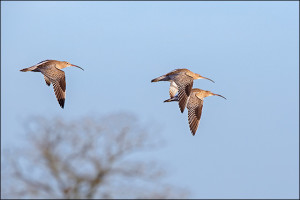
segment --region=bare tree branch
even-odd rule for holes
[[[27,152],[23,149],[10,159],[11,178],[10,182],[14,185],[10,190],[16,197],[41,198],[63,198],[67,199],[98,198],[134,198],[138,197],[147,198],[154,198],[185,197],[186,195],[179,190],[159,182],[165,175],[165,171],[161,169],[157,163],[143,159],[136,159],[134,155],[141,152],[153,149],[151,147],[155,144],[154,140],[150,140],[150,131],[142,127],[133,116],[122,114],[117,114],[101,118],[86,117],[68,122],[60,118],[47,119],[40,116],[31,118],[30,122],[26,123],[25,131],[27,132],[29,148]]]

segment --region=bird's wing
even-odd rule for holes
[[[34,71],[41,68],[39,67],[42,67],[43,69],[44,66],[51,65],[51,60],[45,60],[43,61],[42,61],[33,66],[26,68],[20,70],[20,71],[25,72],[30,71]]]
[[[36,66],[43,64],[52,60],[44,60],[36,64]]]
[[[62,89],[61,82],[56,80],[54,81],[52,81],[53,86],[56,97],[61,107],[64,108],[65,96],[65,90]]]
[[[50,86],[51,82],[49,78],[48,77],[44,75],[44,78],[47,85]]]
[[[194,136],[196,132],[199,124],[202,112],[203,104],[203,100],[200,99],[195,96],[191,96],[189,99],[187,106],[188,112],[188,116],[189,126],[191,131]]]
[[[53,65],[54,67],[55,63],[54,65],[53,60],[46,60],[42,61],[31,67],[35,67],[38,68],[36,67],[41,68],[47,68],[48,66],[52,66]]]
[[[181,74],[179,74],[173,78],[173,80],[176,84],[178,87],[178,91],[179,103],[180,111],[183,113],[187,103],[188,98],[191,92],[193,85],[193,78],[189,76]]]
[[[52,65],[48,66],[47,66],[40,69],[42,74],[50,80],[53,85],[54,91],[57,99],[61,107],[64,108],[65,97],[66,85],[65,74],[63,70],[58,69]]]
[[[178,91],[178,88],[175,82],[174,81],[170,81],[170,85],[169,92],[170,98],[176,97],[175,96]]]

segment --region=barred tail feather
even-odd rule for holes
[[[167,76],[163,75],[163,76],[158,77],[150,81],[152,82],[165,81],[169,81],[170,80]]]
[[[21,69],[20,71],[24,72],[31,71],[35,70],[37,67],[36,66],[32,66],[32,67]]]
[[[31,71],[27,68],[23,69],[19,70],[23,72]]]
[[[175,101],[179,101],[178,96],[176,96],[174,97],[166,100],[163,102],[170,102]]]

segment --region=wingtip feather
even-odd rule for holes
[[[58,101],[61,108],[64,109],[64,107],[65,99],[59,99]]]

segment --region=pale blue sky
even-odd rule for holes
[[[1,83],[2,149],[8,149],[21,144],[22,121],[31,115],[46,114],[50,117],[58,115],[71,119],[92,113],[99,115],[120,111],[130,111],[145,121],[152,121],[163,129],[160,133],[167,141],[167,146],[157,152],[154,157],[170,171],[169,182],[190,189],[192,198],[298,198],[299,192],[299,20],[299,2],[1,2]],[[182,115],[176,103],[162,103],[168,96],[168,82],[150,83],[151,79],[175,69],[184,67],[212,79],[215,83],[204,80],[195,80],[194,87],[209,90],[227,97],[227,101],[218,97],[205,98],[202,116],[196,136],[192,136],[189,130],[186,111]],[[37,73],[20,73],[20,69],[31,66],[45,59],[65,60],[82,67],[85,71],[75,68],[65,68],[67,84],[65,109],[60,108],[55,98],[53,89],[47,87],[41,75]]]

